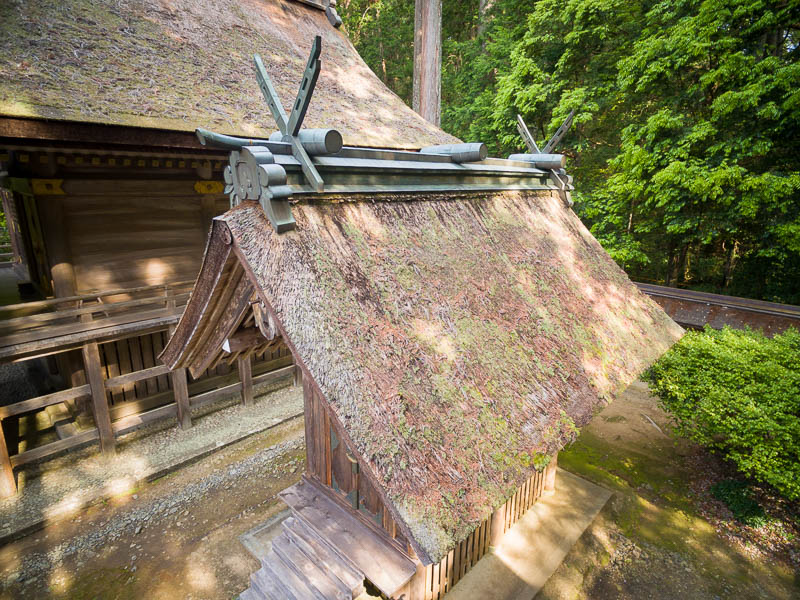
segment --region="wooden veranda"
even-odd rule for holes
[[[56,364],[64,380],[64,389],[0,407],[0,496],[15,494],[16,487],[13,469],[98,440],[102,452],[114,452],[116,437],[159,419],[176,418],[182,428],[191,427],[191,409],[239,393],[245,404],[252,402],[254,386],[294,374],[293,359],[287,348],[280,343],[243,353],[232,352],[218,361],[197,378],[187,376],[186,368],[171,370],[157,360],[171,329],[178,320],[188,299],[192,282],[107,290],[99,292],[17,304],[0,307],[0,362],[17,362],[46,357]],[[57,439],[19,451],[18,427],[19,419],[53,406],[63,418],[56,430]]]

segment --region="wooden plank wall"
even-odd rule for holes
[[[66,239],[74,268],[77,294],[95,290],[134,287],[195,279],[201,264],[210,218],[227,210],[227,199],[223,196],[212,199],[212,208],[207,197],[195,194],[163,197],[141,195],[116,198],[109,191],[109,195],[63,196]],[[49,199],[43,198],[39,201],[46,204]]]
[[[441,562],[428,566],[426,572],[424,600],[439,600],[488,552],[491,541],[492,519],[491,515],[485,520],[452,550],[448,554]],[[504,519],[503,533],[507,532],[541,496],[544,490],[544,471],[536,471],[514,494],[501,508],[499,513]]]
[[[408,551],[408,544],[377,492],[366,477],[360,475],[360,468],[355,459],[355,455],[349,448],[332,420],[330,415],[310,381],[310,377],[305,373],[303,377],[306,438],[307,473],[325,485],[336,491],[342,501],[360,514],[363,520],[395,542],[404,551]]]

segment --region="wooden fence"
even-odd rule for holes
[[[208,371],[200,378],[190,381],[185,369],[170,370],[156,361],[169,331],[178,320],[188,297],[189,281],[167,286],[148,286],[0,307],[0,314],[10,317],[0,323],[0,360],[11,362],[44,356],[55,357],[61,373],[72,385],[66,389],[0,407],[0,436],[0,498],[17,492],[12,469],[97,440],[103,453],[113,453],[117,437],[155,420],[175,417],[182,428],[191,427],[190,409],[238,393],[246,404],[252,401],[254,386],[295,373],[292,356],[285,346],[261,355],[242,355],[237,359],[235,373],[226,363]],[[87,402],[94,426],[16,454],[16,437],[6,440],[18,418],[57,405],[73,405],[78,401]]]
[[[508,530],[532,507],[545,491],[553,489],[556,461],[554,457],[549,467],[541,471],[535,471],[516,491],[509,499],[465,538],[438,563],[426,567],[423,600],[439,600],[458,583],[477,562],[489,552],[490,546],[496,546]]]

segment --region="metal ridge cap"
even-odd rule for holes
[[[451,184],[447,183],[420,183],[368,184],[364,183],[342,184],[332,183],[327,185],[324,193],[315,192],[312,187],[306,184],[291,186],[294,192],[291,203],[295,204],[305,201],[315,201],[329,195],[353,196],[352,201],[361,201],[358,197],[371,194],[406,194],[451,192],[455,193],[516,191],[533,190],[557,190],[555,186],[538,182],[526,182],[522,180],[516,184],[501,184],[481,183],[468,184],[462,183]]]
[[[324,11],[327,8],[326,3],[320,0],[290,0],[288,1],[301,4]]]
[[[400,172],[407,171],[453,173],[464,174],[468,173],[483,174],[496,174],[540,177],[546,175],[545,171],[529,166],[515,166],[513,163],[507,166],[498,164],[441,162],[436,161],[388,160],[361,158],[341,158],[331,154],[331,156],[314,156],[314,163],[324,170],[361,171],[370,171],[377,170],[387,172],[395,171]]]

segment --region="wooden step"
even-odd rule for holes
[[[353,594],[337,577],[309,558],[298,546],[297,542],[289,537],[284,533],[273,540],[272,549],[282,560],[298,576],[314,588],[314,599],[319,600],[353,600]]]
[[[264,596],[261,595],[257,592],[251,588],[249,588],[240,594],[238,600],[264,600]],[[270,598],[266,600],[271,600]]]
[[[280,554],[275,553],[276,559],[270,564],[270,568],[280,579],[282,586],[288,590],[289,594],[288,598],[292,600],[336,600],[335,597],[327,598],[318,590],[314,586],[309,580],[302,576],[298,575],[296,568],[291,565],[291,559],[285,561]]]
[[[279,495],[302,520],[317,532],[316,533],[345,557],[375,585],[381,592],[390,597],[411,579],[416,571],[414,562],[362,522],[350,511],[331,498],[321,485],[305,478]]]
[[[365,575],[359,571],[344,557],[334,548],[317,534],[315,530],[307,525],[304,520],[299,518],[289,517],[284,522],[284,530],[288,536],[296,542],[299,549],[314,562],[336,577],[350,592],[353,597],[357,597],[365,591],[364,584]]]
[[[266,600],[293,600],[294,598],[289,590],[284,587],[278,576],[273,569],[273,565],[279,561],[274,553],[270,552],[262,563],[262,568],[252,574],[250,579],[251,585],[251,589],[259,595],[259,598]]]

